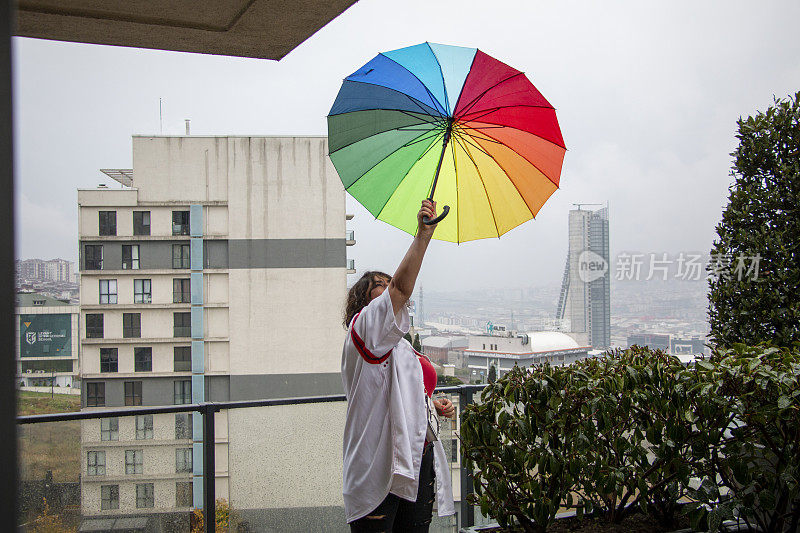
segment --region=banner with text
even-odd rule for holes
[[[34,315],[26,314],[20,316],[20,357],[71,356],[71,314],[38,314]]]

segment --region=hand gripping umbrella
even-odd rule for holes
[[[344,81],[328,117],[329,155],[347,191],[376,217],[413,235],[416,230],[419,199],[426,196],[444,207],[441,215],[429,223],[440,222],[433,237],[453,243],[498,236],[534,217],[558,186],[565,148],[554,108],[522,73],[476,49],[425,43],[379,54]]]

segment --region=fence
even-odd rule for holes
[[[17,417],[17,425],[26,426],[49,423],[98,420],[111,418],[188,413],[199,413],[202,419],[202,492],[204,527],[206,532],[213,532],[215,527],[214,515],[216,488],[216,469],[215,414],[225,410],[231,412],[243,409],[318,404],[329,404],[347,401],[344,395],[323,396],[222,402],[209,402],[182,405],[108,409],[66,413],[21,416]],[[466,496],[472,492],[472,477],[463,467],[463,461],[458,461],[460,476],[460,527],[474,526],[475,520],[474,507],[468,504]],[[437,392],[455,395],[461,412],[467,404],[473,403],[474,392],[484,389],[485,385],[463,385],[437,388]],[[453,445],[451,454],[455,454],[461,446]],[[102,467],[105,473],[105,454]],[[128,465],[126,456],[126,473]]]

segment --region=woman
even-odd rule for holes
[[[425,199],[418,214],[418,232],[393,277],[380,272],[368,272],[349,290],[344,323],[348,330],[342,357],[342,377],[348,403],[343,445],[344,455],[343,490],[346,518],[353,532],[428,532],[435,493],[437,498],[439,516],[455,514],[448,465],[441,442],[428,432],[428,412],[424,395],[431,397],[437,376],[427,358],[418,355],[404,337],[410,325],[407,303],[413,291],[425,252],[435,229],[423,223],[423,217],[435,218],[435,203]],[[453,418],[455,409],[449,399],[433,400],[439,415]]]

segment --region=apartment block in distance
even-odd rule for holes
[[[133,137],[133,169],[103,170],[121,186],[78,191],[80,244],[83,408],[162,405],[341,393],[340,360],[344,334],[340,316],[346,288],[346,246],[355,242],[346,238],[345,192],[328,158],[325,137]],[[135,516],[164,521],[167,514],[186,514],[191,507],[202,507],[202,423],[199,415],[168,414],[86,421],[82,429],[82,514],[97,518]],[[266,413],[223,411],[216,415],[216,497],[229,500],[241,511],[258,507],[264,491],[250,491],[262,476],[249,459],[250,443],[270,440],[255,420]],[[335,466],[336,449],[326,450]]]

